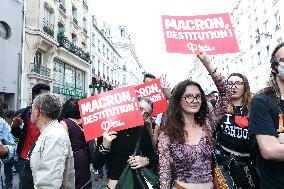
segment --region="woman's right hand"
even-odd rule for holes
[[[197,54],[197,56],[204,66],[208,65],[209,63],[210,65],[210,59],[209,58],[206,54],[206,53],[202,51],[202,52],[199,53],[201,54]]]
[[[117,136],[116,134],[118,133],[114,131],[110,131],[112,127],[108,128],[103,134],[103,146],[106,148],[110,148],[112,142]]]
[[[217,68],[214,68],[214,67],[209,58],[203,50],[202,52],[199,52],[201,53],[197,55],[197,56],[204,66],[213,79],[218,76],[220,76],[220,74],[217,70]]]

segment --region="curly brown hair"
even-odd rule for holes
[[[182,111],[182,108],[180,104],[181,98],[185,91],[187,86],[196,86],[199,88],[201,95],[201,106],[199,111],[194,115],[194,119],[198,124],[203,125],[205,124],[205,118],[208,112],[208,108],[207,103],[204,92],[200,85],[198,83],[188,79],[177,84],[172,92],[172,95],[169,102],[169,106],[167,112],[167,118],[165,124],[165,126],[161,128],[162,133],[163,132],[169,137],[170,141],[173,141],[184,144],[188,135],[184,128],[185,126],[184,119]]]

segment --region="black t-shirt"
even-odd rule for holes
[[[265,94],[261,94],[256,96],[252,99],[251,105],[251,109],[249,121],[249,133],[253,138],[256,135],[264,135],[277,136],[277,131],[279,124],[278,125],[279,117],[279,112],[276,103],[275,98]],[[261,183],[261,188],[268,189],[284,189],[284,162],[282,161],[265,160],[261,155],[259,150],[257,150],[256,155],[256,162],[260,172]],[[284,100],[280,100],[280,105],[282,112],[284,109]]]
[[[241,106],[233,106],[233,113],[225,113],[225,114],[222,119],[219,123],[217,127],[217,130],[216,134],[217,138],[217,142],[227,148],[237,152],[244,153],[249,153],[250,151],[250,144],[248,132],[248,116],[247,118],[248,113],[245,107]]]
[[[97,151],[97,155],[93,165],[94,165],[96,169],[101,167],[106,162],[108,169],[108,179],[118,180],[126,165],[129,158],[129,156],[133,155],[134,150],[136,146],[138,135],[140,131],[140,127],[135,127],[125,130],[117,132],[117,138],[113,140],[110,149],[111,150],[107,155],[103,155]],[[150,166],[158,162],[158,158],[154,151],[152,144],[151,138],[149,133],[145,126],[143,126],[143,130],[141,138],[140,147],[141,152],[142,150],[142,156],[150,158],[149,159]],[[102,144],[104,138],[100,137],[98,140],[98,146]]]

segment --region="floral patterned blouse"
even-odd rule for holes
[[[176,179],[182,182],[189,183],[207,183],[213,181],[211,165],[212,163],[212,154],[213,150],[209,143],[205,132],[203,127],[201,139],[197,145],[182,144],[177,142],[171,142],[168,137],[165,133],[161,132],[158,143],[159,157],[159,169],[160,189],[169,189],[171,185],[171,179],[173,174],[171,171],[171,165],[172,163],[175,168]],[[205,126],[212,133],[213,130],[217,125],[221,118],[222,119],[228,104],[231,98],[231,93],[229,87],[225,82],[224,78],[219,76],[214,81],[220,93],[217,103],[215,107],[206,117],[204,128]],[[171,158],[173,161],[171,164],[170,160]]]

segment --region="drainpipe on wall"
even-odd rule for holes
[[[25,26],[26,8],[26,0],[23,0],[22,21],[23,19],[22,35],[22,39],[21,43],[22,47],[21,52],[21,65],[17,68],[19,68],[18,76],[19,74],[18,81],[18,92],[19,92],[17,97],[18,101],[17,106],[18,109],[24,107],[22,100],[23,99],[22,96],[24,94],[24,90],[22,86],[23,86],[24,82],[23,76],[25,61],[24,55],[25,55],[24,51],[25,33]]]

